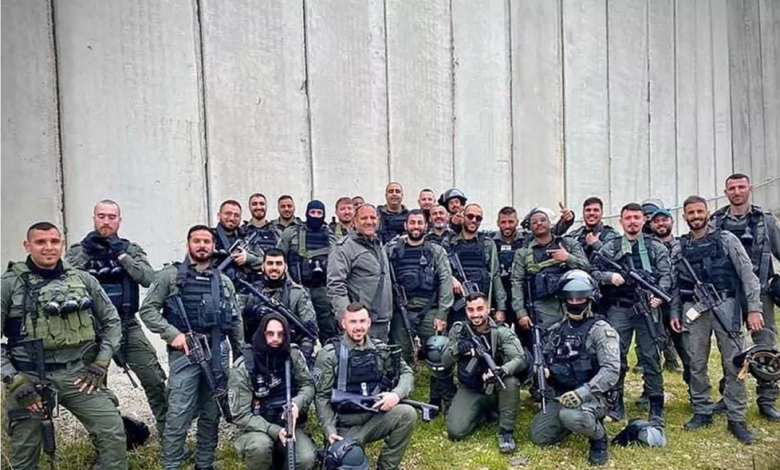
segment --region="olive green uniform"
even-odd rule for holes
[[[135,316],[137,312],[120,312],[120,318],[122,322],[122,338],[118,350],[128,367],[137,376],[144,391],[155,419],[158,432],[162,433],[164,429],[165,417],[167,410],[167,394],[165,373],[160,365],[156,351],[149,340],[145,335]],[[124,257],[116,260],[136,283],[144,287],[149,287],[154,279],[155,271],[150,264],[143,249],[135,243],[129,243]],[[71,246],[65,256],[65,262],[78,269],[85,270],[90,258],[79,243]]]
[[[87,394],[79,391],[79,386],[74,385],[84,364],[81,358],[90,350],[94,350],[96,339],[94,322],[98,323],[103,332],[95,360],[109,363],[118,347],[122,335],[121,322],[116,310],[96,279],[84,272],[68,267],[57,278],[47,279],[34,272],[24,262],[14,263],[2,277],[1,311],[3,333],[9,340],[8,348],[2,350],[0,371],[3,378],[24,372],[34,383],[42,380],[35,371],[33,359],[25,348],[16,346],[19,341],[43,338],[43,344],[46,380],[51,382],[57,393],[59,403],[71,412],[94,437],[102,469],[127,469],[126,442],[123,425],[113,394],[106,388]],[[7,421],[7,429],[10,440],[10,465],[16,469],[38,469],[41,449],[41,416],[36,413],[24,418]],[[85,309],[65,314],[47,315],[42,309],[51,301],[61,305],[68,300],[80,300],[85,298],[92,298],[91,312]],[[23,410],[9,394],[5,399],[6,416],[25,414]]]

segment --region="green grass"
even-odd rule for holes
[[[749,394],[748,424],[757,441],[751,446],[743,446],[726,431],[725,416],[716,416],[711,427],[695,432],[686,432],[681,427],[690,417],[686,389],[680,374],[665,373],[667,435],[670,445],[662,450],[637,447],[621,448],[610,446],[610,461],[605,468],[614,469],[661,470],[684,469],[732,470],[749,469],[761,470],[780,469],[780,423],[771,423],[759,416],[755,403],[755,383],[751,377],[748,382]],[[444,420],[440,417],[427,425],[419,421],[403,463],[405,470],[443,470],[448,469],[499,470],[526,468],[539,469],[574,469],[587,468],[587,439],[580,437],[569,437],[557,446],[542,449],[533,445],[529,436],[530,422],[538,408],[523,389],[520,416],[514,433],[519,449],[511,456],[500,454],[496,446],[496,424],[484,425],[475,434],[463,441],[454,444],[447,439]],[[61,438],[58,442],[59,470],[84,470],[92,467],[96,457],[93,449],[87,441],[64,442]],[[129,454],[130,469],[160,469],[159,444],[155,437],[151,444]],[[641,376],[630,372],[627,381],[627,418],[646,417],[647,412],[632,406],[641,389]],[[230,442],[221,442],[217,456],[217,468],[232,469],[244,469]],[[428,371],[420,365],[416,374],[418,387],[413,394],[414,399],[427,400]],[[710,360],[710,376],[715,388],[712,393],[717,394],[717,381],[720,376],[720,359],[715,347]],[[2,469],[10,468],[8,457],[8,436],[3,432],[2,453]],[[626,423],[607,424],[609,436],[614,436]],[[374,443],[368,449],[374,463],[382,443]],[[524,467],[511,458],[523,456],[529,460]],[[42,459],[42,469],[49,465]]]

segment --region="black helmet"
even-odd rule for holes
[[[455,198],[460,199],[462,205],[465,205],[467,201],[465,194],[460,190],[456,188],[452,188],[445,191],[440,197],[437,204],[444,206],[446,208],[449,201],[450,200]]]
[[[587,298],[593,301],[598,301],[600,297],[599,289],[594,279],[586,272],[582,270],[577,269],[569,271],[562,275],[558,283],[558,297],[562,299],[575,298]]]
[[[441,359],[442,358],[442,354],[448,342],[447,336],[435,335],[430,337],[429,337],[424,346],[425,358],[426,363],[433,371],[440,371],[444,369]]]
[[[126,447],[127,451],[132,450],[145,444],[145,443],[150,436],[150,431],[147,425],[134,416],[121,415],[126,436]]]
[[[612,444],[624,446],[634,443],[651,447],[666,447],[667,443],[664,426],[661,422],[654,420],[649,422],[641,419],[634,419],[621,431],[612,439]]]
[[[780,381],[780,352],[776,349],[772,347],[753,345],[734,356],[733,361],[734,365],[739,368],[747,367],[748,372],[761,382],[774,383]]]
[[[325,470],[369,470],[369,463],[362,447],[358,442],[352,439],[344,439],[333,443],[327,448],[323,462]]]
[[[776,306],[780,308],[780,274],[774,274],[769,281],[767,290],[770,297]]]

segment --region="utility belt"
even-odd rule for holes
[[[73,361],[62,363],[44,363],[44,371],[48,373],[57,371],[74,369],[83,367],[83,363],[81,359],[78,359]],[[31,373],[36,373],[38,372],[36,364],[34,362],[18,361],[14,360],[12,363],[18,372]]]

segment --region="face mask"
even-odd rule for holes
[[[578,304],[572,304],[566,303],[566,309],[568,314],[572,319],[577,320],[581,319],[584,315],[590,306],[590,302],[585,302]]]

